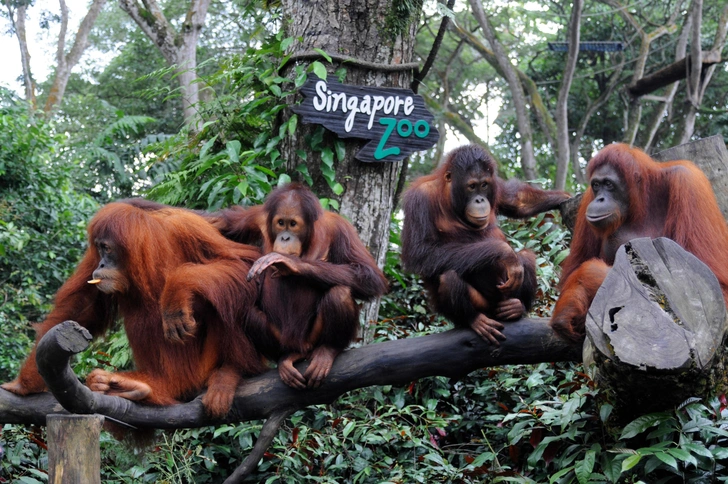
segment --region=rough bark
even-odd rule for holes
[[[724,216],[728,219],[728,150],[721,134],[705,138],[664,150],[651,156],[656,160],[664,162],[675,160],[689,160],[696,164],[705,174],[711,183],[719,206]]]
[[[569,47],[561,84],[558,95],[555,116],[557,127],[557,143],[556,147],[557,163],[554,190],[565,190],[570,157],[570,144],[568,116],[568,97],[574,75],[579,50],[581,15],[584,0],[573,0],[571,17],[568,26]]]
[[[724,384],[726,375],[724,342],[728,324],[723,294],[717,279],[707,266],[670,239],[632,239],[618,250],[614,265],[599,290],[588,312],[586,324],[588,340],[584,360],[588,362],[592,354],[596,365],[596,381],[612,401],[618,420],[625,422],[649,412],[662,411],[678,405],[691,396],[707,397],[720,384]]]
[[[119,0],[120,7],[129,15],[156,46],[169,65],[175,68],[178,82],[182,92],[182,102],[185,121],[192,124],[196,115],[196,105],[199,101],[199,88],[197,80],[196,46],[203,27],[211,0],[191,0],[186,15],[186,17],[178,33],[165,16],[157,0],[142,0],[141,5],[138,0]],[[194,132],[194,123],[190,126]]]
[[[56,414],[47,416],[48,464],[48,482],[56,484],[70,483],[100,484],[100,448],[99,441],[103,420],[101,416],[61,415]]]
[[[405,64],[411,61],[414,50],[414,41],[420,5],[415,2],[403,23],[392,24],[391,19],[399,15],[388,0],[347,0],[338,2],[322,1],[303,2],[287,0],[282,3],[283,21],[287,36],[298,39],[290,48],[291,55],[318,49],[334,54],[342,54],[364,61],[382,64]],[[344,159],[336,162],[336,179],[345,189],[340,196],[333,193],[322,174],[320,152],[312,151],[305,138],[317,128],[300,124],[295,135],[285,139],[281,146],[282,158],[286,160],[288,173],[294,174],[302,162],[307,168],[314,181],[313,189],[319,196],[338,200],[341,214],[351,221],[380,267],[384,265],[388,243],[390,216],[394,209],[395,195],[402,162],[388,163],[363,163],[354,159],[354,154],[363,146],[359,140],[345,140],[346,152]],[[342,66],[346,68],[345,84],[409,88],[412,81],[412,70],[385,71],[362,67],[354,63],[340,63],[334,59],[333,64],[326,66],[330,73]],[[363,305],[362,322],[368,330],[370,322],[377,321],[379,300]],[[333,135],[326,133],[324,142],[333,144]],[[305,162],[297,155],[298,149],[307,154]],[[370,340],[371,334],[367,329],[364,335],[365,342]]]
[[[516,114],[517,127],[520,135],[521,153],[521,163],[525,178],[531,180],[536,179],[536,163],[533,144],[532,130],[526,104],[524,91],[515,69],[503,47],[497,38],[494,30],[484,10],[481,0],[469,0],[472,11],[492,50],[508,84]]]
[[[61,103],[73,68],[76,66],[88,45],[88,37],[98,16],[107,0],[93,0],[86,15],[79,26],[71,49],[66,54],[66,39],[68,32],[68,9],[64,0],[59,0],[61,15],[61,23],[57,45],[56,62],[56,68],[49,94],[44,107],[44,112],[49,113]]]

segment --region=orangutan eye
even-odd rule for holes
[[[476,184],[472,183],[468,185],[468,189],[471,190],[475,190],[476,186]]]
[[[481,185],[481,188],[485,188],[489,185],[488,184],[487,182],[483,182]]]
[[[277,223],[279,226],[283,226],[284,225],[284,221],[281,219],[279,219]]]
[[[291,221],[290,224],[291,227],[295,227],[297,224],[297,222],[295,221]]]

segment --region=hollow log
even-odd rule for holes
[[[637,238],[618,249],[614,265],[599,290],[588,312],[586,323],[587,339],[584,358],[585,362],[593,360],[596,367],[595,379],[611,400],[618,420],[626,421],[649,412],[666,410],[693,396],[706,397],[726,381],[724,344],[728,323],[723,295],[716,277],[705,264],[670,239]]]

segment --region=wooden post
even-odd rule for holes
[[[663,162],[677,160],[688,160],[693,162],[703,171],[710,181],[716,196],[717,201],[723,215],[728,219],[728,152],[722,135],[715,135],[664,150],[651,156],[656,160]]]
[[[587,315],[586,326],[588,339],[585,345],[585,363],[592,358],[596,365],[595,379],[611,400],[618,420],[626,421],[649,412],[668,410],[692,396],[705,397],[726,383],[725,339],[728,323],[723,295],[716,277],[705,264],[668,238],[639,238],[630,241],[618,250],[614,265],[599,289]]]
[[[78,415],[52,414],[47,416],[47,423],[49,484],[100,484],[100,432],[104,418],[98,415]]]

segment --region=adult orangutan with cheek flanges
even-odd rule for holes
[[[36,344],[49,329],[65,320],[75,320],[95,336],[103,335],[111,326],[118,315],[122,317],[136,367],[135,371],[114,373],[96,369],[87,377],[87,385],[94,391],[156,405],[167,405],[194,398],[203,388],[208,387],[203,402],[207,412],[216,417],[224,416],[230,409],[236,388],[244,375],[258,374],[266,370],[263,360],[245,332],[248,313],[254,306],[257,288],[245,279],[252,263],[261,254],[257,248],[225,239],[203,218],[192,212],[142,200],[128,200],[103,206],[90,222],[88,230],[89,247],[74,273],[56,293],[54,309],[37,328]],[[4,389],[20,395],[42,392],[46,386],[37,369],[34,348],[14,381],[1,385]]]
[[[535,254],[527,250],[516,252],[509,246],[496,218],[499,213],[512,217],[523,218],[555,208],[570,196],[565,192],[541,190],[516,180],[504,182],[497,176],[495,163],[481,147],[468,145],[453,150],[435,171],[414,181],[404,196],[403,203],[405,217],[402,235],[402,260],[406,269],[422,276],[434,308],[460,327],[470,327],[493,345],[503,338],[501,321],[517,320],[531,308],[536,288]]]
[[[250,208],[234,207],[209,216],[214,225],[227,237],[240,242],[261,245],[265,255],[255,262],[248,275],[248,280],[259,280],[261,285],[257,316],[252,318],[257,345],[266,356],[277,359],[279,374],[285,383],[295,388],[318,387],[327,376],[337,355],[358,337],[360,307],[354,299],[370,300],[385,293],[388,287],[385,277],[349,222],[339,215],[323,210],[317,197],[303,185],[294,183],[278,188],[269,195],[263,205]],[[310,364],[302,375],[294,366],[295,362],[307,358]]]
[[[581,343],[585,336],[585,326],[587,311],[614,261],[618,247],[637,237],[668,237],[703,261],[716,275],[728,304],[728,228],[717,204],[710,182],[698,167],[688,161],[656,162],[642,151],[624,144],[612,144],[601,150],[589,163],[587,168],[590,184],[581,202],[572,239],[570,255],[562,263],[561,293],[552,315],[551,325],[558,334],[575,343]]]

